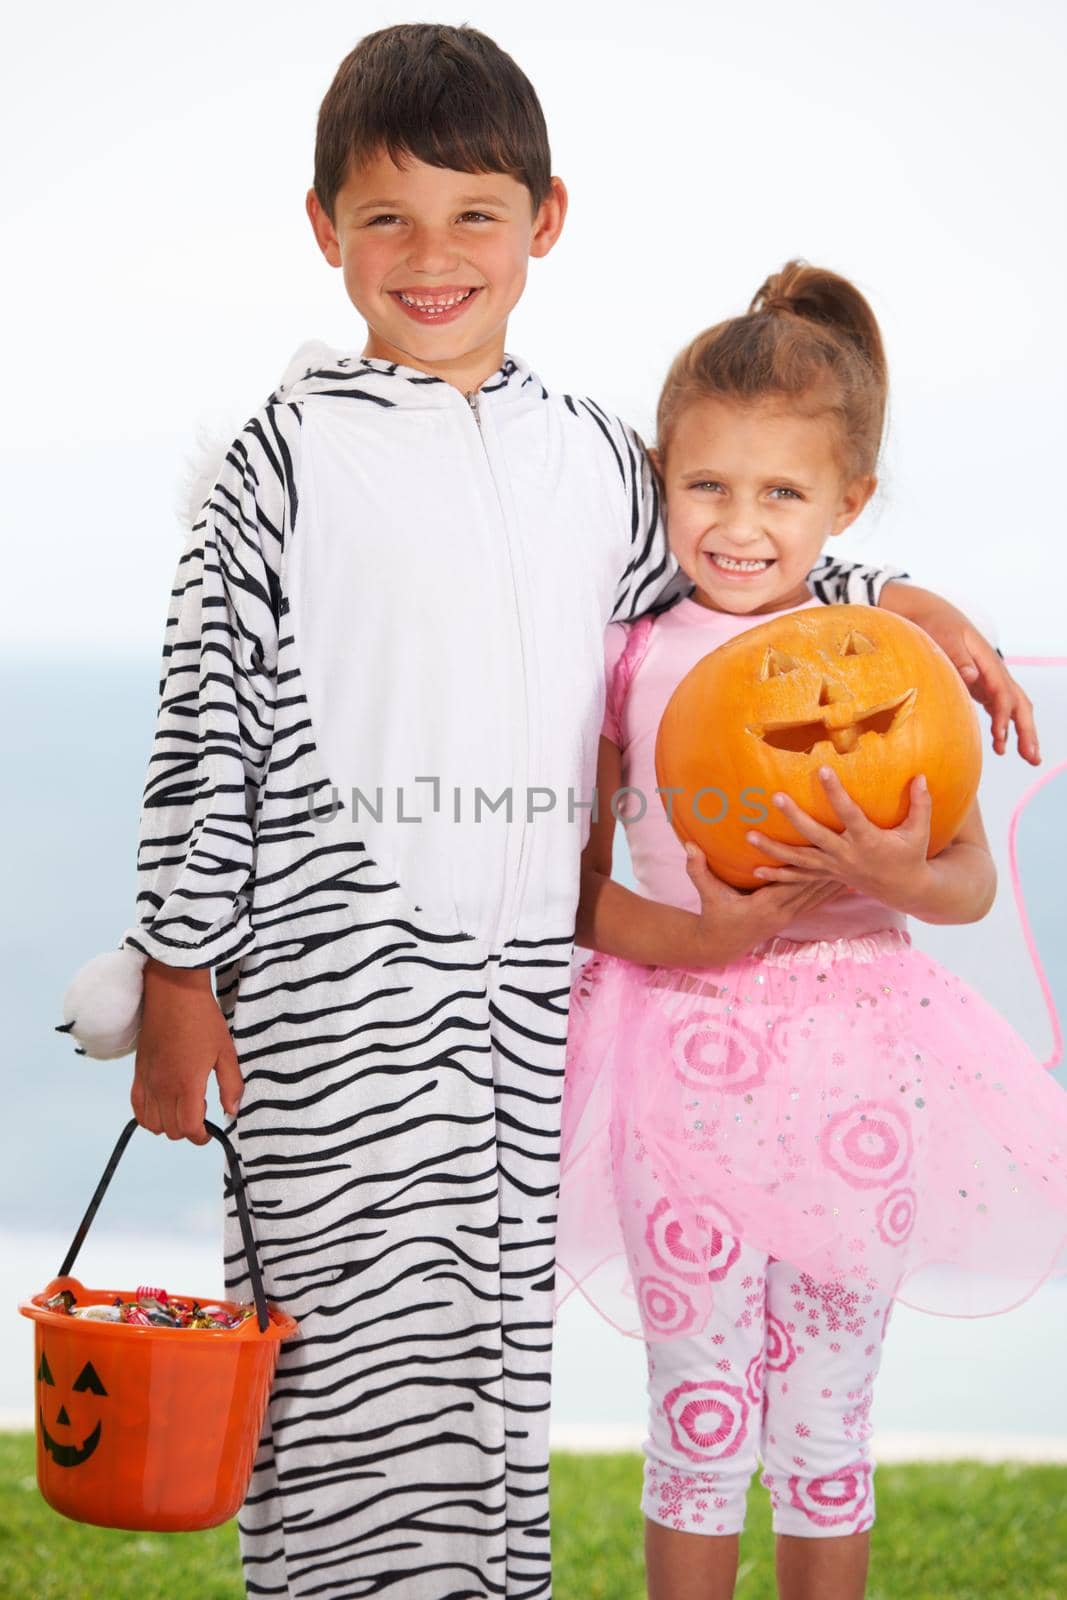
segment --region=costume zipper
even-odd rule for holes
[[[525,711],[526,751],[524,767],[524,779],[519,796],[515,797],[522,808],[518,857],[515,864],[513,900],[517,898],[527,852],[527,834],[530,825],[526,819],[527,796],[526,789],[529,782],[530,750],[530,715],[528,671],[522,629],[522,612],[513,546],[503,496],[498,485],[482,424],[479,391],[472,391],[465,394],[481,439],[490,476],[497,494],[503,528],[509,551],[522,670]],[[505,880],[493,935],[493,945],[497,943],[507,920],[505,914],[510,914],[515,907],[508,902],[507,850],[505,856]]]

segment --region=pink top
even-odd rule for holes
[[[637,789],[646,799],[643,817],[637,796],[628,796],[621,806],[626,833],[638,892],[648,898],[698,912],[700,900],[687,875],[684,848],[674,831],[656,789],[654,754],[657,730],[667,702],[682,678],[709,652],[735,636],[770,619],[766,613],[754,618],[714,611],[691,599],[683,599],[661,616],[631,624],[611,623],[605,634],[605,648],[608,691],[602,734],[621,749],[623,783]],[[853,893],[804,915],[782,931],[782,937],[801,940],[859,936],[886,927],[906,928],[906,916],[867,896]],[[627,685],[617,668],[632,628],[650,628],[644,653]],[[792,611],[822,604],[815,598]]]

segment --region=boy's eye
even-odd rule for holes
[[[489,221],[494,220],[488,215],[478,211],[469,211],[462,214],[459,219],[461,222],[473,220],[478,221]]]
[[[368,226],[372,226],[384,223],[391,223],[401,220],[394,214],[379,214],[369,219]]]
[[[783,498],[790,498],[799,500],[801,497],[799,493],[791,487],[785,486],[777,486],[770,491],[772,496],[779,496]]]
[[[705,489],[713,491],[721,491],[724,487],[720,482],[713,480],[700,480],[688,486],[692,489]]]

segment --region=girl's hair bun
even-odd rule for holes
[[[657,442],[661,456],[665,456],[679,415],[686,406],[700,398],[725,398],[746,405],[768,399],[782,400],[808,415],[826,414],[835,424],[840,465],[849,476],[875,473],[887,406],[887,367],[882,339],[874,313],[860,290],[839,274],[794,259],[762,283],[745,314],[719,323],[701,333],[675,357],[660,397],[657,413]]]
[[[887,370],[883,343],[876,319],[866,299],[852,283],[834,272],[811,265],[801,259],[794,259],[766,279],[754,295],[749,307],[749,314],[792,315],[831,329],[852,342],[866,359],[878,379],[886,382]]]

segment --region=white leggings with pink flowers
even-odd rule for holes
[[[735,1241],[723,1241],[739,1253],[720,1287],[711,1326],[700,1336],[647,1343],[650,1405],[642,1509],[651,1521],[682,1531],[711,1535],[736,1534],[743,1528],[748,1486],[760,1456],[764,1468],[761,1481],[771,1494],[775,1532],[810,1537],[835,1537],[869,1529],[874,1520],[873,1465],[868,1456],[869,1414],[891,1299],[849,1283],[820,1285],[794,1268]]]

